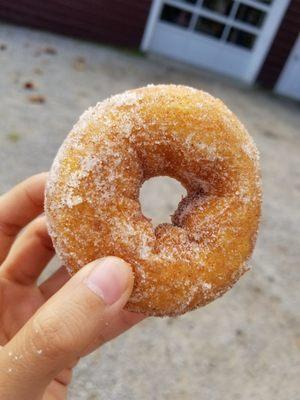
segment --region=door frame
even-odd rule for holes
[[[267,17],[259,39],[257,44],[254,48],[255,54],[242,80],[250,84],[255,82],[264,61],[270,49],[282,19],[291,1],[292,0],[274,0],[274,4],[272,6],[272,12]],[[147,52],[150,48],[153,35],[155,31],[156,23],[158,22],[162,7],[165,0],[152,0],[152,3],[140,47],[142,51]],[[241,0],[241,2],[247,3],[251,5],[251,0]]]
[[[284,66],[277,81],[275,88],[275,92],[281,95],[293,98],[299,101],[300,99],[300,92],[298,97],[292,94],[287,90],[285,81],[288,74],[289,76],[291,69],[292,67],[293,69],[292,61],[293,63],[293,59],[296,55],[294,54],[298,51],[298,47],[300,50],[300,33],[299,33],[297,38],[296,39],[288,58],[287,58]],[[299,61],[298,60],[300,66],[300,59]]]

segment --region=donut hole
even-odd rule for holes
[[[165,176],[161,176],[159,177],[153,177],[143,183],[140,192],[140,200],[142,212],[146,218],[151,219],[152,225],[155,227],[163,223],[171,223],[171,216],[177,208],[179,203],[187,194],[186,190],[178,180]]]

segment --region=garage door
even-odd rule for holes
[[[254,81],[271,43],[288,4],[290,0],[154,0],[150,14],[142,45],[142,49],[163,54],[173,58],[238,78],[247,82]]]

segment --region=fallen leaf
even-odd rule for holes
[[[84,57],[76,57],[73,61],[72,65],[74,69],[78,71],[82,71],[86,69],[86,61]]]
[[[43,50],[44,53],[51,55],[55,55],[57,54],[57,50],[55,48],[51,47],[45,47]]]
[[[43,74],[43,70],[42,69],[37,67],[37,68],[34,69],[34,73],[38,75],[42,75]]]
[[[34,83],[29,81],[28,81],[23,84],[23,88],[29,90],[33,90],[35,87]]]
[[[11,132],[7,134],[7,139],[12,142],[14,143],[18,142],[21,138],[21,135],[19,133],[15,132]]]
[[[46,102],[46,100],[44,96],[40,95],[30,95],[32,96],[28,96],[28,100],[33,103],[38,104],[42,104]]]

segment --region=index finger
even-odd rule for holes
[[[42,174],[35,175],[20,183],[7,193],[0,197],[0,264],[4,261],[16,237],[22,228],[25,226],[37,216],[43,212],[44,202],[44,192],[47,175],[47,173],[40,173]]]

